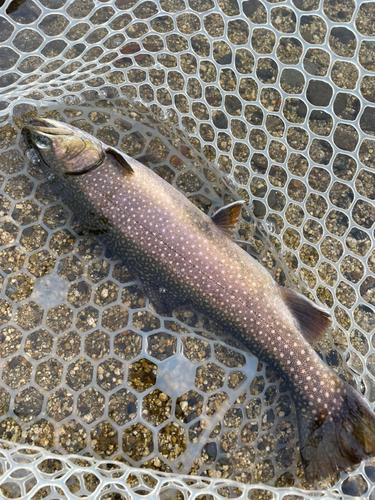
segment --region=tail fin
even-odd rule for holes
[[[350,385],[338,379],[339,384],[342,388],[341,395],[341,404],[334,414],[319,418],[313,417],[310,412],[305,414],[297,407],[297,414],[300,442],[300,452],[307,482],[312,485],[317,482],[325,481],[337,475],[338,471],[346,471],[354,469],[364,459],[375,454],[375,415],[361,395],[356,392]]]

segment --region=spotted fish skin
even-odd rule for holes
[[[41,120],[24,128],[23,135],[26,143],[36,150],[44,165],[54,172],[56,179],[63,187],[62,193],[64,201],[90,226],[102,232],[111,249],[137,271],[150,299],[166,311],[169,305],[190,304],[214,320],[224,329],[239,340],[261,359],[271,364],[287,380],[295,402],[299,432],[302,463],[309,483],[327,478],[358,463],[375,452],[375,417],[365,401],[356,391],[330,371],[308,342],[310,326],[305,323],[327,317],[326,313],[301,296],[278,286],[266,270],[230,239],[215,223],[175,189],[142,164],[124,154],[105,146],[81,131],[51,120]],[[64,142],[56,131],[61,129],[84,138],[90,148],[90,141],[95,141],[94,153],[86,154],[91,164],[61,158]],[[50,140],[50,151],[46,145]]]

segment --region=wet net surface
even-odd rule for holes
[[[375,3],[294,0],[286,2],[237,1],[119,1],[109,3],[55,0],[39,2],[4,2],[0,9],[0,216],[0,270],[2,287],[0,301],[0,386],[1,490],[2,496],[43,498],[55,495],[136,498],[152,492],[158,498],[277,498],[306,495],[300,462],[294,407],[285,385],[275,373],[195,311],[179,307],[169,319],[155,313],[135,276],[94,237],[80,234],[85,228],[58,199],[45,192],[46,180],[33,153],[26,151],[19,132],[26,120],[40,115],[67,121],[140,160],[185,194],[207,214],[236,199],[243,198],[251,210],[244,209],[237,237],[251,242],[250,252],[268,268],[276,279],[325,304],[334,317],[334,326],[315,347],[333,370],[363,393],[372,404],[375,400],[375,252],[374,248],[375,196]],[[369,462],[332,484],[326,495],[371,496],[375,468]],[[33,454],[35,445],[47,451]]]

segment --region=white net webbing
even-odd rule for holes
[[[0,440],[0,494],[7,498],[112,497],[136,498],[147,495],[157,498],[312,498],[304,488],[293,403],[282,381],[268,368],[197,312],[180,307],[170,319],[156,315],[133,273],[110,255],[97,239],[79,234],[82,226],[58,198],[44,194],[45,179],[32,152],[26,152],[19,133],[26,120],[39,115],[67,121],[148,164],[208,214],[233,199],[244,198],[252,212],[244,213],[237,237],[253,242],[249,251],[265,265],[279,282],[286,282],[331,310],[335,326],[316,347],[332,369],[359,389],[372,405],[375,401],[375,251],[374,247],[375,197],[375,3],[349,0],[290,0],[283,2],[259,0],[178,0],[101,2],[90,0],[0,0],[0,282]],[[375,471],[371,460],[318,495],[324,498],[358,496],[371,498]]]

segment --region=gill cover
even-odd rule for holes
[[[64,123],[59,122],[54,120],[38,118],[29,122],[22,130],[22,134],[27,144],[36,151],[42,162],[57,173],[78,175],[86,172],[98,165],[103,161],[105,155],[101,142],[83,131]]]

